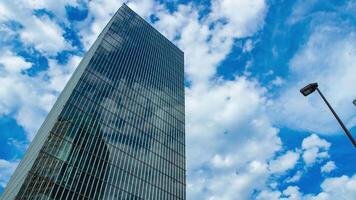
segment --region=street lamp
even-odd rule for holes
[[[356,149],[356,142],[349,131],[348,130],[343,123],[334,110],[324,96],[318,88],[318,84],[316,83],[312,83],[302,88],[300,91],[304,96],[307,96],[312,93],[316,90],[322,98],[335,117],[346,134]],[[354,104],[356,103],[354,100]]]

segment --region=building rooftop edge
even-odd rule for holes
[[[148,21],[138,14],[133,10],[125,3],[123,3],[121,7],[119,9],[122,7],[128,8],[130,11],[134,13],[138,16],[143,20],[152,28],[158,33],[162,36],[171,44],[183,54],[184,57],[184,51],[182,50],[175,44],[171,41],[159,31],[151,24]]]

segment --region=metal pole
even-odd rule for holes
[[[318,88],[316,88],[316,89],[324,101],[335,117],[346,134],[356,149],[356,142],[353,137],[349,131],[345,126],[334,110],[326,99]]]

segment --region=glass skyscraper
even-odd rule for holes
[[[129,199],[172,200],[185,199],[185,165],[184,94],[184,53],[124,4],[115,14],[83,59],[54,105],[6,187],[2,196],[3,200],[50,199],[79,200],[77,199]]]

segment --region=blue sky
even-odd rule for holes
[[[356,177],[354,149],[318,95],[312,94],[305,99],[298,90],[309,82],[318,82],[319,86],[351,131],[356,137],[356,107],[351,103],[356,97],[355,81],[356,75],[356,1],[337,0],[333,1],[311,0],[280,1],[274,0],[206,0],[202,1],[172,0],[167,1],[143,0],[100,0],[96,1],[74,0],[55,1],[2,0],[0,7],[0,193],[5,185],[45,117],[82,57],[115,11],[125,2],[185,52],[186,91],[187,199],[231,200],[236,199],[356,199]]]

